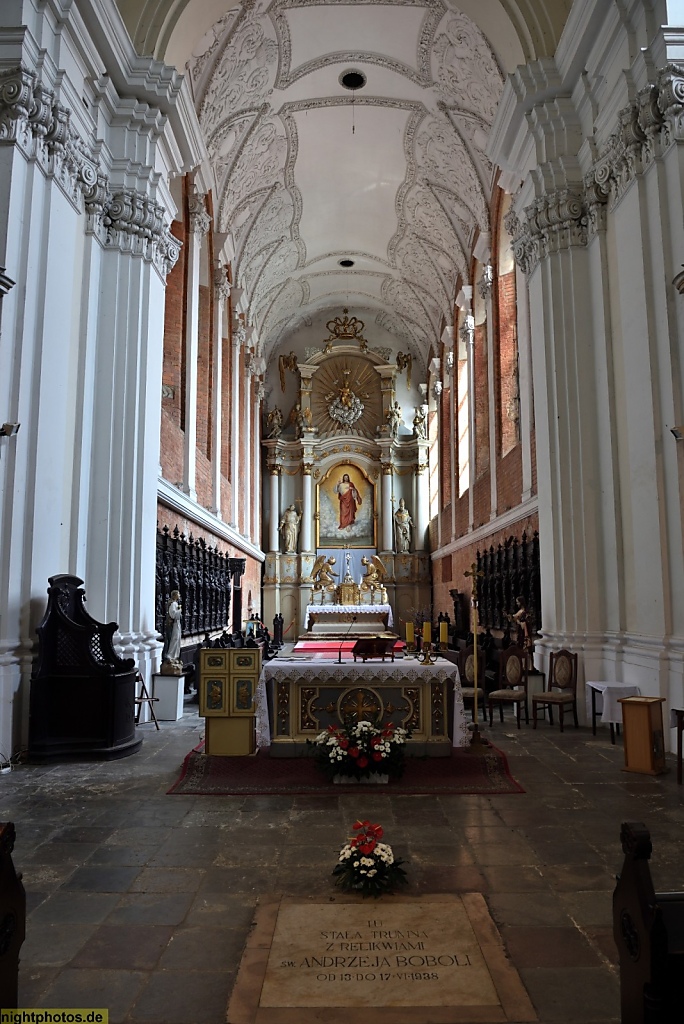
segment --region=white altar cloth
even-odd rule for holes
[[[370,660],[364,663],[357,663],[324,659],[308,662],[296,656],[277,658],[263,664],[259,684],[264,701],[268,683],[273,687],[291,677],[295,665],[298,679],[311,685],[323,686],[327,683],[354,685],[357,681],[369,685],[377,684],[412,685],[422,681],[452,682],[454,696],[454,707],[452,747],[467,746],[470,741],[457,666],[446,660],[439,659],[435,664],[428,666],[420,665],[412,659],[403,658],[388,662]],[[259,745],[266,745],[264,741],[258,741]]]
[[[340,614],[340,613],[372,616],[387,615],[388,628],[393,626],[393,618],[392,609],[389,604],[376,604],[346,605],[332,604],[328,605],[320,604],[309,604],[306,608],[305,622],[308,622],[310,614],[317,616],[329,614]]]

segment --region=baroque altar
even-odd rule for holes
[[[431,666],[421,666],[408,659],[392,662],[338,663],[332,660],[301,661],[294,658],[274,660],[265,664],[262,673],[271,712],[271,756],[299,756],[307,750],[307,739],[312,739],[329,725],[341,725],[347,720],[391,721],[412,731],[412,736],[407,745],[407,752],[419,756],[448,756],[452,745],[449,735],[449,698],[454,695],[454,746],[466,746],[469,738],[457,670],[454,665],[442,660]]]
[[[348,606],[388,606],[394,623],[414,619],[413,611],[431,604],[431,564],[427,541],[429,518],[429,439],[425,427],[428,409],[426,381],[429,369],[408,352],[396,351],[398,339],[374,324],[375,340],[364,336],[364,322],[345,313],[327,322],[328,338],[321,344],[320,325],[287,337],[291,352],[282,352],[267,368],[263,450],[268,486],[262,487],[265,559],[263,585],[263,618],[268,621],[276,614],[283,614],[286,640],[295,639],[305,630],[311,604],[319,606],[314,615],[327,615],[321,607]]]

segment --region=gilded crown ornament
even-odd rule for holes
[[[334,341],[354,341],[358,342],[362,350],[366,351],[369,345],[363,335],[365,322],[353,316],[348,317],[349,308],[344,308],[342,317],[337,317],[327,322],[326,327],[329,332],[329,337],[325,342],[325,351],[330,351]]]

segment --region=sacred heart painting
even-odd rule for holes
[[[351,464],[342,464],[331,468],[317,487],[317,548],[340,548],[344,546],[366,548],[374,548],[376,544],[375,487],[362,470]]]

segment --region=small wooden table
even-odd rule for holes
[[[662,705],[666,699],[662,697],[632,696],[618,699],[623,709],[625,766],[623,770],[651,775],[659,775],[668,771],[665,761]]]
[[[602,723],[610,725],[611,744],[615,745],[615,731],[619,732],[619,726],[622,722],[622,712],[619,697],[640,696],[640,691],[638,686],[621,682],[586,681],[587,691],[591,690],[591,709],[592,731],[593,735],[597,735],[596,722],[597,717],[596,698],[597,691],[602,695],[603,705],[601,716]]]

